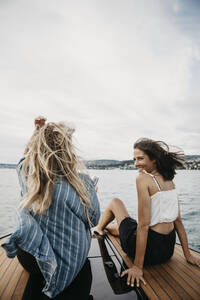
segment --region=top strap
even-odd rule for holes
[[[159,191],[161,191],[161,188],[158,181],[157,180],[153,174],[152,177],[157,186]]]
[[[161,191],[161,188],[159,183],[155,177],[155,176],[150,173],[149,173],[146,171],[144,171],[145,173],[151,176],[157,186],[159,191]]]

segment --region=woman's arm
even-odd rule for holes
[[[180,206],[179,209],[178,216],[174,223],[175,229],[178,235],[183,251],[185,257],[188,262],[192,264],[195,264],[200,267],[200,259],[192,255],[189,249],[188,245],[188,241],[186,232],[184,226],[182,222],[180,211]]]
[[[33,133],[31,139],[35,136],[40,128],[44,126],[47,119],[46,118],[42,116],[38,116],[38,117],[34,119],[34,122],[35,128]],[[25,148],[24,152],[24,156],[25,154],[26,156],[29,151],[30,141],[29,141]]]
[[[148,186],[147,182],[146,177],[145,175],[139,175],[136,180],[137,191],[138,195],[138,225],[137,230],[136,249],[136,253],[133,265],[131,268],[123,272],[122,275],[123,276],[128,273],[127,284],[131,284],[133,287],[135,278],[138,287],[140,279],[145,285],[146,283],[143,277],[143,267],[144,259],[146,248],[148,232],[150,219],[150,204],[151,206],[150,198],[148,190]]]
[[[150,205],[151,205],[147,182],[145,179],[144,175],[141,175],[137,177],[136,182],[138,197],[138,223],[137,232],[136,249],[136,253],[135,257],[134,264],[135,265],[142,269],[143,267],[144,259],[146,248],[148,232],[149,228],[150,218]]]

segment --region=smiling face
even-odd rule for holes
[[[149,156],[143,151],[137,148],[135,148],[134,151],[134,163],[136,168],[140,171],[144,170],[149,173],[150,173],[155,170],[156,170],[155,160],[150,160]]]

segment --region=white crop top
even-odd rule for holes
[[[156,184],[158,188],[158,192],[151,196],[151,213],[150,222],[149,226],[152,226],[158,224],[158,223],[171,222],[175,221],[178,216],[178,199],[177,190],[175,189],[170,190],[162,191],[159,184],[154,175],[144,172],[147,174],[151,176]]]

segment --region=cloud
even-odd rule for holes
[[[131,155],[133,141],[143,135],[183,145],[189,131],[191,137],[196,135],[199,129],[197,125],[197,113],[199,90],[198,86],[200,42],[196,35],[200,28],[196,20],[195,6],[191,5],[188,16],[186,2],[149,0],[133,1],[77,1],[73,2],[33,1],[18,0],[1,3],[0,34],[0,75],[1,123],[0,134],[3,139],[5,152],[0,160],[12,161],[16,159],[15,147],[21,149],[33,130],[33,118],[38,115],[45,115],[51,121],[65,120],[75,124],[77,144],[82,154],[88,158],[108,158],[125,159]],[[196,138],[192,139],[186,148],[188,152],[198,151],[198,145]],[[188,106],[188,99],[192,99]],[[9,153],[5,150],[10,147]]]

